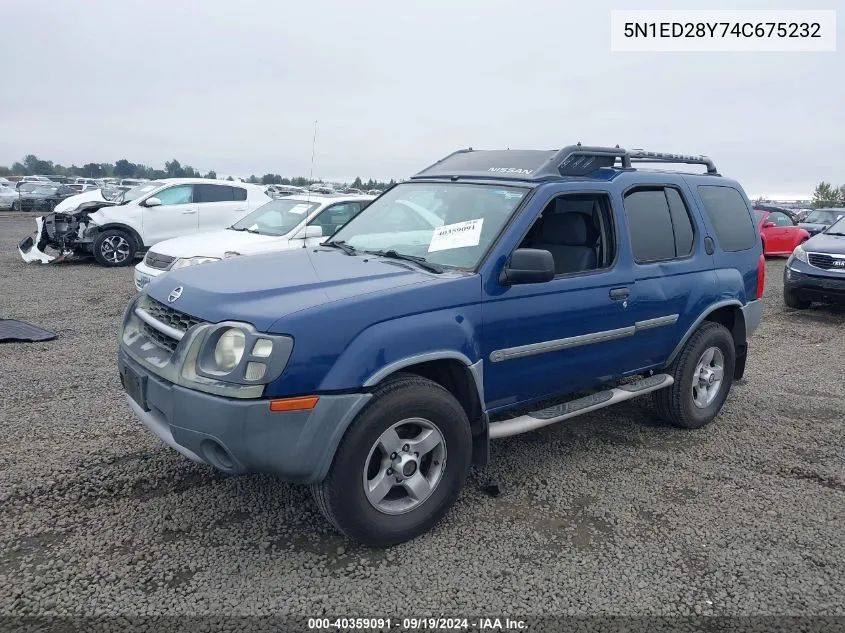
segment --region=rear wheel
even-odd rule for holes
[[[133,263],[137,248],[135,241],[127,232],[119,229],[109,229],[99,234],[93,242],[93,254],[97,262],[103,266],[112,267],[125,266]]]
[[[784,303],[787,307],[801,310],[809,308],[811,302],[801,300],[796,293],[785,288],[783,292]]]
[[[472,445],[469,422],[462,407],[452,394],[436,383],[414,375],[404,374],[391,379],[376,389],[372,400],[351,425],[340,445],[326,479],[312,487],[314,498],[323,515],[345,535],[372,547],[387,547],[415,538],[432,528],[457,500],[470,466]]]
[[[655,392],[654,401],[659,416],[669,423],[679,427],[692,429],[701,427],[713,421],[722,408],[732,384],[736,361],[734,340],[730,332],[723,325],[713,322],[705,322],[694,333],[667,371],[674,379],[674,385]]]

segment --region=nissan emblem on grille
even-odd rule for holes
[[[179,287],[174,288],[168,296],[168,302],[172,303],[179,299],[183,291],[183,287],[179,286]]]

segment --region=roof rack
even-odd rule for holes
[[[641,149],[628,150],[618,147],[584,146],[579,143],[556,150],[474,150],[470,148],[458,150],[428,166],[411,178],[444,177],[454,179],[465,177],[529,180],[543,180],[564,177],[586,176],[602,168],[613,168],[632,169],[632,163],[667,163],[705,165],[709,175],[719,175],[713,162],[709,157],[646,151]]]

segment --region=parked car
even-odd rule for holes
[[[325,183],[315,183],[310,185],[308,189],[313,192],[324,194],[332,194],[336,192],[333,187]]]
[[[710,158],[575,146],[556,151],[463,151],[450,155],[383,194],[320,246],[221,261],[172,271],[148,284],[128,305],[119,333],[118,365],[127,400],[138,419],[172,448],[229,474],[264,472],[311,487],[320,510],[341,532],[370,546],[387,546],[413,538],[434,526],[457,499],[471,464],[488,462],[488,440],[524,433],[635,397],[653,393],[657,414],[676,426],[695,429],[714,421],[746,363],[747,341],[761,321],[765,260],[750,205],[739,183],[719,175]],[[396,205],[410,194],[445,211],[443,225],[425,232],[402,221],[385,227]],[[632,169],[637,161],[706,165],[708,173],[690,174]]]
[[[377,189],[373,189],[366,191],[367,195],[377,196],[381,195],[382,191]]]
[[[51,212],[58,203],[77,193],[66,185],[53,183],[39,184],[33,183],[29,186],[25,183],[18,191],[18,199],[12,202],[12,211],[40,211]]]
[[[811,236],[820,233],[839,220],[845,213],[845,208],[824,208],[820,209],[816,209],[810,212],[798,226],[808,231]]]
[[[0,188],[0,209],[5,210],[9,210],[13,208],[14,203],[18,201],[19,197],[18,191],[12,186],[1,185]]]
[[[229,226],[270,199],[260,186],[199,178],[153,180],[139,185],[111,200],[105,199],[104,194],[96,193],[102,200],[95,199],[81,204],[75,209],[36,219],[36,232],[20,241],[19,252],[25,261],[51,262],[56,257],[45,252],[46,246],[58,251],[61,257],[92,255],[103,266],[122,266],[132,264],[136,255],[163,240]]]
[[[308,196],[289,196],[266,203],[226,229],[166,240],[155,245],[135,268],[134,283],[139,291],[154,278],[169,271],[192,265],[217,261],[225,258],[301,248],[316,245],[327,238],[364,208],[372,198],[343,196],[333,197],[312,195]]]
[[[814,302],[845,305],[845,217],[841,217],[828,228],[797,247],[787,261],[784,271],[783,297],[785,305],[791,308],[806,309]]]
[[[798,226],[793,217],[782,211],[766,211],[755,207],[754,212],[761,235],[765,255],[790,255],[796,246],[810,238],[810,234],[804,229]]]

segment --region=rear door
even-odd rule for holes
[[[633,261],[636,333],[632,345],[641,369],[663,364],[693,322],[712,299],[716,289],[716,277],[712,255],[708,254],[691,199],[691,193],[683,181],[679,179],[649,184],[637,184],[623,191],[623,203]]]
[[[161,206],[148,207],[141,203],[143,236],[144,243],[149,246],[163,240],[195,233],[198,227],[197,210],[197,205],[194,201],[194,186],[190,184],[181,184],[171,186],[158,192],[153,196],[161,201]]]
[[[195,200],[198,206],[198,228],[199,232],[217,230],[230,226],[247,214],[246,190],[244,188],[217,184],[194,184]]]

